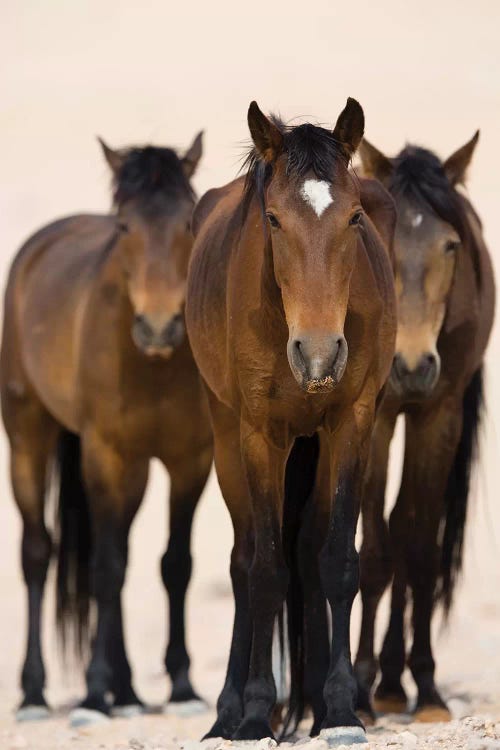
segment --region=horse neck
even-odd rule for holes
[[[130,299],[127,282],[123,269],[123,264],[121,256],[123,251],[122,240],[119,236],[109,249],[105,248],[97,279],[96,293],[89,303],[96,306],[97,310],[102,309],[104,315],[104,310],[111,314],[119,348],[129,352],[134,352],[134,345],[130,333],[133,316],[133,309]]]

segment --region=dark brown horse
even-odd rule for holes
[[[44,521],[45,498],[52,463],[59,463],[61,524],[58,567],[58,614],[63,633],[67,625],[76,624],[78,640],[85,638],[91,593],[96,600],[98,617],[91,662],[87,672],[88,693],[82,707],[108,714],[107,693],[113,694],[115,709],[138,704],[123,641],[121,594],[127,562],[127,541],[130,525],[143,498],[151,457],[160,459],[170,474],[170,541],[160,567],[170,600],[170,641],[164,662],[172,681],[171,702],[197,699],[188,677],[189,660],[184,641],[184,599],[191,572],[190,535],[193,515],[212,463],[212,442],[205,396],[184,330],[183,313],[188,262],[193,241],[189,225],[195,197],[189,181],[201,155],[201,133],[183,158],[170,149],[149,147],[115,151],[101,144],[113,172],[115,213],[108,216],[79,215],[59,221],[40,230],[22,247],[12,265],[6,293],[0,377],[3,418],[10,442],[12,487],[23,521],[22,564],[28,592],[29,620],[27,653],[22,675],[23,699],[19,718],[37,717],[47,712],[43,691],[45,679],[40,640],[40,621],[44,583],[53,545]],[[74,721],[90,719],[83,711]]]
[[[381,711],[407,711],[407,698],[400,681],[406,663],[404,621],[408,586],[411,590],[413,603],[413,642],[408,663],[418,689],[415,719],[422,721],[447,720],[451,716],[435,685],[431,635],[431,619],[436,600],[440,600],[448,612],[461,562],[471,466],[474,460],[483,393],[482,376],[484,354],[492,325],[494,308],[494,283],[490,257],[483,241],[480,221],[467,199],[456,188],[464,179],[479,134],[443,163],[432,152],[408,145],[395,159],[389,159],[364,140],[359,148],[365,173],[379,179],[393,195],[399,212],[395,237],[395,271],[398,306],[397,350],[387,393],[376,420],[363,509],[364,542],[361,554],[363,619],[356,669],[360,685],[359,708],[370,713],[369,693],[378,669],[373,650],[374,621],[379,600],[394,573],[390,622],[380,658],[382,677],[375,694],[375,708]],[[405,414],[406,435],[403,474],[399,495],[387,529],[384,519],[385,488],[389,446],[398,414]]]
[[[363,479],[377,401],[393,360],[396,326],[391,260],[379,233],[363,209],[363,186],[347,169],[363,133],[364,120],[361,106],[350,98],[333,131],[307,124],[288,128],[277,119],[264,116],[254,101],[249,108],[248,121],[254,145],[247,176],[206,194],[197,207],[193,221],[196,238],[188,280],[186,319],[194,355],[207,386],[215,440],[215,461],[222,492],[232,518],[234,535],[231,571],[235,601],[234,629],[226,681],[218,702],[218,718],[209,735],[249,739],[272,736],[270,718],[276,698],[271,662],[273,625],[288,592],[294,678],[298,678],[298,662],[307,662],[306,691],[315,713],[315,731],[321,730],[330,741],[364,742],[364,730],[354,711],[356,686],[350,659],[349,625],[352,602],[358,588],[358,557],[354,542]],[[381,232],[390,234],[394,217],[392,199],[373,181],[364,185],[374,214],[381,215]],[[323,657],[328,654],[325,594],[332,609],[333,631],[330,667]],[[304,622],[307,626],[307,653],[298,658]]]

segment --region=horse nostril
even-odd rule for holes
[[[394,356],[393,363],[393,369],[397,377],[400,379],[404,378],[409,372],[408,368],[402,355],[398,353]]]
[[[142,335],[149,337],[153,336],[153,331],[146,317],[141,314],[135,315],[135,325]]]
[[[298,339],[293,342],[294,358],[297,364],[301,368],[305,368],[306,364],[304,355],[302,341]]]

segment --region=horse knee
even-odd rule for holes
[[[163,583],[167,591],[171,594],[186,589],[191,578],[192,566],[192,557],[190,551],[184,546],[177,545],[171,541],[161,560],[161,574]]]
[[[95,545],[92,563],[92,582],[93,594],[98,601],[111,601],[119,597],[125,579],[126,563],[126,550],[121,549],[112,537],[108,540],[102,539]]]
[[[335,550],[331,554],[328,550],[327,546],[325,546],[320,556],[320,567],[322,583],[328,599],[330,603],[335,602],[353,601],[359,589],[360,574],[359,555],[357,551],[354,547],[342,555],[337,554]]]
[[[52,549],[52,543],[51,538],[46,528],[42,527],[33,528],[25,527],[22,539],[22,565],[24,577],[27,583],[37,582],[43,585],[45,580],[50,560]]]
[[[252,564],[249,572],[250,594],[250,601],[253,609],[259,609],[276,614],[285,598],[288,589],[289,577],[289,572],[284,560],[278,561],[274,561],[271,563],[257,559]]]

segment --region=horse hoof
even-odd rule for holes
[[[248,741],[254,742],[260,740],[268,740],[273,743],[276,744],[270,725],[266,721],[253,718],[243,719],[233,737],[233,742],[237,741],[239,745],[243,742]]]
[[[200,699],[193,699],[185,701],[171,701],[164,707],[164,713],[168,715],[175,715],[181,717],[189,717],[205,713],[208,709],[207,703]]]
[[[123,705],[113,706],[111,709],[111,715],[116,718],[130,718],[135,717],[141,715],[145,712],[145,707],[141,704],[131,704],[127,705]]]
[[[344,727],[339,727],[327,728],[320,730],[319,739],[325,741],[329,747],[347,746],[357,744],[368,744],[365,731],[361,727],[353,726],[348,726]]]
[[[368,726],[374,726],[376,722],[375,716],[371,713],[362,709],[356,711],[357,718],[363,723],[365,727]]]
[[[70,726],[74,728],[85,726],[88,726],[106,723],[110,721],[109,716],[100,711],[82,707],[77,707],[70,712],[69,718]]]
[[[27,722],[44,720],[50,717],[50,712],[47,706],[43,705],[27,705],[19,708],[16,712],[16,722]]]
[[[436,705],[424,705],[416,709],[413,715],[412,720],[416,722],[423,723],[448,722],[452,720],[452,714],[446,706]]]
[[[232,728],[225,725],[218,719],[217,719],[212,727],[202,738],[202,742],[206,740],[220,739],[225,740],[230,740],[234,734],[237,728],[237,724],[233,724]]]
[[[385,714],[403,714],[407,712],[407,699],[397,694],[387,694],[383,696],[379,696],[375,695],[373,699],[373,706],[376,713]]]

